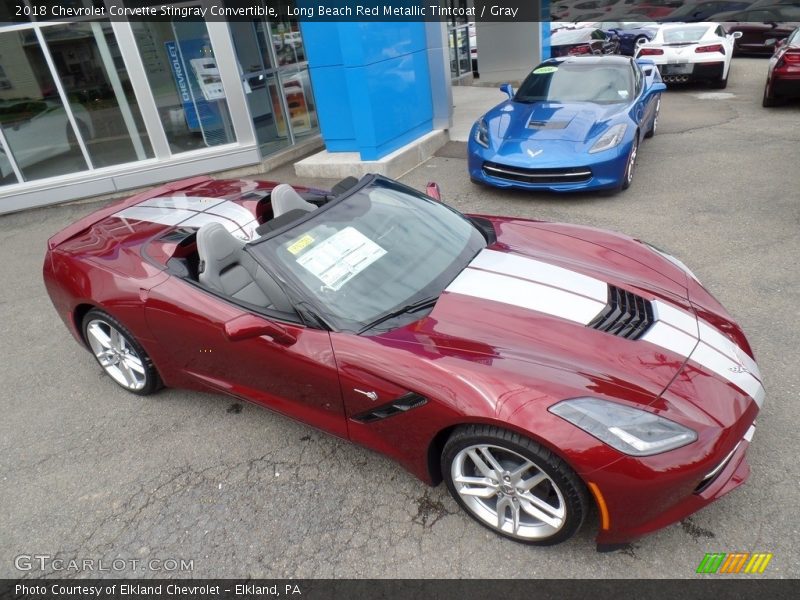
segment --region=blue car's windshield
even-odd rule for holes
[[[256,259],[282,275],[311,302],[319,315],[337,329],[359,332],[403,307],[436,298],[486,244],[484,237],[469,220],[449,207],[400,184],[377,177],[373,182],[345,198],[312,213],[310,217],[287,231],[250,244],[249,249]],[[387,326],[405,318],[409,322],[421,317],[415,308],[386,322]]]
[[[634,84],[631,66],[625,63],[611,64],[565,62],[553,64],[542,64],[531,72],[521,85],[514,98],[515,101],[527,103],[544,101],[553,102],[591,102],[605,104],[625,103],[630,101],[633,95]]]

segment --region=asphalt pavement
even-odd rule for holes
[[[446,201],[462,211],[571,222],[623,231],[679,256],[741,323],[754,347],[769,393],[749,454],[753,474],[747,484],[695,515],[609,555],[595,552],[596,515],[570,542],[551,548],[528,547],[496,536],[461,513],[443,485],[431,489],[387,459],[263,409],[220,396],[171,389],[144,399],[120,390],[66,331],[45,293],[40,270],[48,236],[99,206],[95,203],[65,205],[0,217],[0,519],[0,577],[76,576],[311,577],[612,578],[691,577],[706,552],[770,552],[775,555],[762,578],[800,576],[800,435],[800,370],[797,365],[800,330],[800,103],[774,109],[760,107],[767,60],[736,58],[727,91],[695,86],[665,93],[658,135],[642,146],[633,187],[617,196],[562,195],[500,191],[472,185],[466,175],[465,144],[453,142],[401,179],[418,188],[437,180]],[[17,570],[14,559],[34,555],[94,561],[95,571],[55,571],[47,558],[45,569]],[[192,561],[192,570],[144,570],[130,560]],[[299,183],[290,166],[266,178]],[[97,571],[101,558],[105,567],[126,564],[121,570]]]

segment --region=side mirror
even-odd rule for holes
[[[783,47],[786,42],[786,39],[778,39],[780,40],[775,40],[775,46],[776,48],[780,48]]]
[[[439,185],[435,182],[429,182],[426,187],[426,194],[430,197],[438,201],[441,201],[441,191]]]
[[[743,32],[739,31],[735,31],[732,35],[733,39],[738,39],[742,37],[743,36]]]
[[[663,92],[667,90],[667,85],[662,82],[657,82],[651,85],[651,93],[658,93]]]
[[[277,324],[252,314],[244,314],[225,323],[224,328],[226,337],[231,341],[240,341],[257,337],[265,336],[269,336],[277,343],[288,346],[293,344],[297,341],[295,336],[293,335],[283,327]]]
[[[505,83],[500,86],[500,90],[507,94],[507,95],[510,99],[514,97],[514,92],[513,88],[510,83]]]

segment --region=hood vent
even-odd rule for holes
[[[569,125],[569,121],[554,121],[536,120],[532,120],[528,123],[527,127],[532,129],[551,130],[558,130],[565,129]]]
[[[608,289],[609,300],[606,306],[588,325],[589,327],[631,340],[637,340],[646,333],[655,320],[652,306],[649,301],[630,292],[609,284]]]

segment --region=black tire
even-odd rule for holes
[[[544,546],[558,544],[572,537],[581,528],[589,509],[589,496],[586,486],[569,465],[549,450],[534,441],[513,432],[486,425],[470,425],[456,429],[445,444],[441,458],[441,467],[445,482],[453,498],[477,522],[498,534],[525,544]],[[454,464],[457,471],[464,462],[462,458],[468,450],[481,445],[490,447],[500,463],[503,456],[530,461],[538,472],[548,477],[536,485],[537,497],[550,504],[554,498],[563,509],[564,516],[559,518],[562,523],[557,529],[542,522],[541,527],[550,528],[540,537],[528,537],[499,529],[496,523],[492,525],[467,504],[457,489],[453,477]],[[536,519],[517,507],[517,513],[529,520],[528,529],[536,527]],[[479,500],[479,506],[491,505],[492,499],[487,497],[485,503]],[[521,503],[513,493],[507,493],[509,498],[515,496],[509,502]],[[504,526],[515,526],[506,522],[506,510],[504,505],[503,512]],[[494,499],[496,506],[503,494],[499,492]],[[494,519],[497,519],[497,508],[495,508]],[[485,513],[491,515],[490,506]],[[513,488],[513,483],[507,485]],[[500,487],[507,487],[501,483]]]
[[[776,98],[768,95],[768,81],[765,87],[764,92],[762,100],[762,107],[769,108],[774,107],[779,105],[779,100]]]
[[[657,133],[658,120],[660,112],[661,99],[659,96],[657,103],[653,124],[649,131],[645,134],[645,138],[651,138]]]
[[[108,376],[118,385],[127,391],[142,396],[150,395],[162,388],[163,384],[156,368],[149,356],[130,331],[118,320],[100,309],[92,309],[84,317],[80,328],[88,348]],[[141,377],[133,375],[136,380],[134,385],[125,385],[115,375],[113,369],[122,370],[114,365],[103,365],[97,351],[95,342],[97,338],[90,331],[90,326],[97,326],[104,332],[106,327],[115,329],[124,341],[123,345],[131,351],[125,356],[138,358],[142,368]],[[121,361],[117,360],[117,365]]]
[[[639,146],[639,138],[640,132],[637,130],[631,150],[628,157],[622,179],[621,190],[627,190],[633,182],[633,176],[635,169]]]
[[[726,77],[711,81],[711,87],[715,89],[727,89],[729,73]]]

